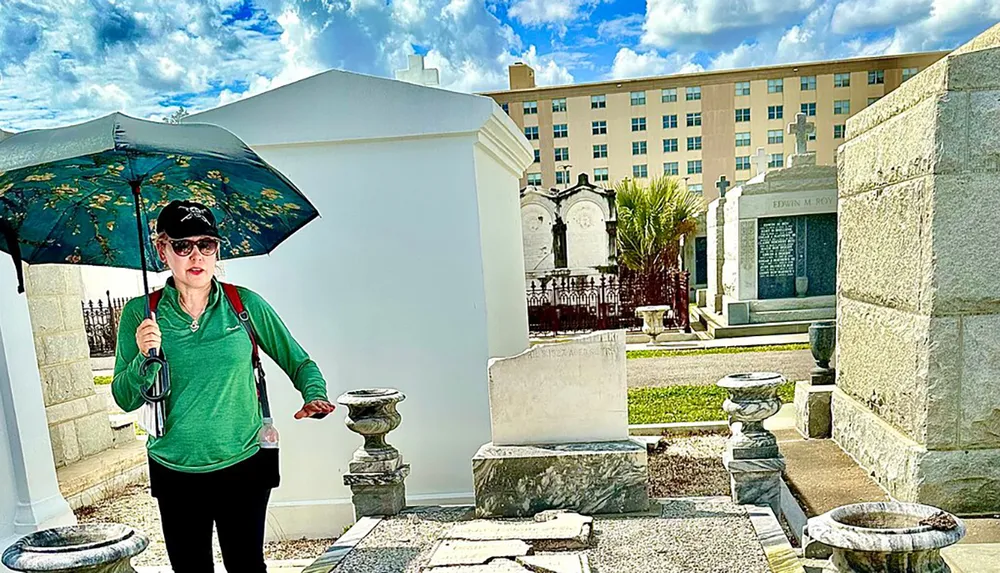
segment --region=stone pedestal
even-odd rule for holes
[[[806,381],[800,381],[796,383],[794,400],[796,415],[796,427],[800,434],[809,439],[825,439],[831,436],[832,421],[831,404],[833,393],[836,387],[831,385],[816,385]]]
[[[564,509],[586,514],[624,513],[646,511],[649,503],[647,488],[648,475],[646,447],[637,441],[626,440],[617,442],[582,443],[545,446],[497,446],[490,444],[483,446],[473,459],[473,474],[476,496],[477,515],[481,517],[528,517],[545,510]]]
[[[776,515],[780,515],[780,489],[781,475],[785,467],[785,462],[782,456],[760,459],[733,459],[731,451],[725,451],[723,459],[723,463],[730,475],[731,495],[734,502],[739,504],[760,505],[767,505],[774,511]]]
[[[127,526],[116,524],[87,524],[76,526],[61,527],[44,530],[24,537],[6,550],[0,559],[4,566],[14,571],[66,573],[136,573],[129,560],[144,551],[150,542],[144,533]]]
[[[396,404],[405,399],[404,395],[393,389],[364,389],[345,393],[338,398],[338,403],[348,407],[349,412],[345,422],[350,429],[365,437],[365,442],[354,454],[349,466],[349,472],[343,476],[344,484],[351,487],[355,518],[397,515],[405,506],[405,479],[409,472],[409,465],[404,463],[397,449],[385,442],[385,435],[400,425],[401,418],[396,409]]]

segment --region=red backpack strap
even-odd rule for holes
[[[159,289],[149,293],[149,304],[150,312],[155,313],[157,309],[159,303],[162,298],[163,293],[163,289]]]
[[[270,418],[270,411],[263,368],[260,360],[257,340],[249,315],[243,304],[237,287],[232,284],[220,282],[226,296],[237,315],[238,319],[250,337],[252,345],[252,366],[256,374],[258,396],[262,409],[262,413],[265,418]]]

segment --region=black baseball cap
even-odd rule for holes
[[[196,236],[208,236],[220,238],[214,214],[205,205],[196,202],[174,200],[162,209],[157,219],[156,227],[157,233],[166,233],[171,239],[181,239]]]

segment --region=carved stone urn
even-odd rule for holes
[[[642,332],[650,337],[650,343],[654,343],[659,335],[665,332],[664,321],[665,314],[673,308],[668,305],[659,305],[657,306],[650,306],[636,307],[635,312],[637,317],[641,317],[643,320]]]
[[[148,537],[142,532],[122,524],[82,524],[44,530],[25,536],[4,551],[1,562],[12,571],[95,573],[136,573],[129,560],[145,550],[149,543]]]
[[[831,547],[834,553],[824,573],[947,573],[951,570],[940,554],[940,550],[958,542],[965,534],[965,524],[956,517],[937,508],[920,504],[892,502],[875,502],[848,505],[836,508],[827,513],[810,519],[807,526],[809,537]]]
[[[778,388],[785,380],[781,374],[770,372],[749,372],[729,375],[718,382],[718,386],[727,390],[730,395],[723,404],[723,410],[728,414],[732,435],[727,446],[734,459],[774,458],[778,456],[778,446],[774,435],[763,427],[763,421],[777,413],[781,406],[777,393]]]
[[[813,322],[808,329],[810,349],[816,365],[811,371],[811,383],[817,385],[826,385],[834,383],[834,371],[830,366],[830,361],[834,353],[836,341],[836,320],[831,320]]]

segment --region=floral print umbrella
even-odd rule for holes
[[[28,263],[68,263],[129,268],[158,272],[166,268],[151,251],[157,213],[172,200],[193,200],[204,204],[214,211],[222,240],[220,252],[223,259],[267,254],[290,235],[319,215],[315,208],[287,178],[266,163],[241,140],[220,126],[193,123],[171,124],[142,120],[117,113],[85,123],[56,129],[25,131],[0,142],[0,232],[8,241],[0,241],[0,249]]]

